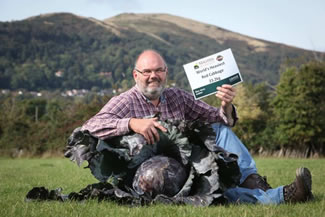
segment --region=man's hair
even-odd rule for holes
[[[153,52],[157,54],[161,57],[163,61],[165,66],[167,67],[166,61],[165,60],[161,54],[157,51],[153,49],[145,49],[147,50],[143,50],[137,57],[134,64],[134,69],[137,68],[137,63],[139,59],[144,53],[149,52]]]

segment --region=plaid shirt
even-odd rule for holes
[[[155,115],[155,114],[159,113],[160,120],[193,120],[197,119],[211,123],[220,122],[230,126],[234,125],[237,118],[236,115],[235,108],[232,116],[234,117],[227,118],[222,108],[216,108],[211,106],[200,100],[195,100],[192,94],[177,88],[166,88],[163,92],[158,106],[154,106],[134,85],[134,87],[118,96],[113,97],[96,115],[84,123],[81,130],[88,130],[93,135],[101,139],[106,139],[115,136],[124,135],[130,132],[128,124],[131,118],[142,118]]]

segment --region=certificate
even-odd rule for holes
[[[233,55],[231,49],[228,49],[212,55],[206,57],[184,65],[183,66],[190,84],[195,99],[199,99],[217,92],[216,88],[225,84],[235,85],[243,81],[239,70]]]

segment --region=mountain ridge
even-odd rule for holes
[[[121,21],[121,18],[125,20],[133,20],[137,18],[140,19],[146,19],[150,18],[169,22],[174,23],[180,27],[185,28],[196,33],[204,35],[214,39],[223,41],[227,38],[233,38],[247,42],[253,46],[260,47],[262,49],[267,45],[261,40],[250,36],[242,35],[244,34],[234,32],[220,27],[186,18],[169,14],[150,14],[152,13],[145,14],[123,13],[108,19],[104,19],[104,22],[108,23],[113,21],[117,19]],[[200,28],[194,28],[198,26]],[[214,37],[210,36],[214,34]],[[206,28],[202,28],[202,26],[205,27]]]
[[[239,32],[234,31],[203,22],[171,14],[165,13],[121,13],[115,16],[107,18],[102,19],[102,20],[92,17],[83,16],[68,12],[61,12],[55,13],[46,13],[29,17],[21,20],[7,21],[6,22],[14,22],[32,19],[34,18],[51,16],[56,15],[63,14],[75,16],[83,19],[87,19],[101,25],[113,24],[113,22],[109,22],[118,19],[116,18],[124,17],[122,18],[129,17],[131,14],[133,17],[145,17],[149,18],[151,16],[155,18],[159,17],[158,18],[163,21],[168,21],[168,22],[180,20],[186,21],[190,23],[197,23],[208,26],[215,27],[219,30],[221,30],[231,33],[229,34],[239,35],[243,41],[250,39],[257,42],[258,45],[265,46],[264,41],[270,43],[287,46],[288,47],[314,52],[321,53],[321,52],[309,49],[302,48],[297,46],[291,45],[284,43],[272,41],[256,37],[243,34]],[[180,25],[178,26],[188,28],[186,25]],[[111,27],[116,27],[116,25],[112,25]],[[177,23],[175,24],[179,24],[183,22]],[[254,43],[251,44],[254,45]]]
[[[237,63],[245,81],[254,83],[265,82],[275,85],[280,77],[279,69],[282,63],[288,59],[303,57],[308,60],[313,58],[314,52],[279,43],[270,42],[230,31],[216,26],[177,16],[166,14],[144,14],[124,13],[104,20],[100,20],[90,17],[84,17],[69,13],[53,13],[30,17],[20,21],[0,22],[0,41],[2,45],[0,52],[0,88],[17,89],[22,88],[31,90],[81,88],[89,89],[94,88],[126,88],[133,85],[133,80],[131,75],[134,59],[144,49],[155,49],[162,53],[170,69],[170,83],[174,83],[179,86],[189,90],[189,85],[181,65],[229,48],[233,51]],[[30,82],[25,78],[31,78]]]

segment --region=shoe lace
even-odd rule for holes
[[[290,199],[294,198],[294,196],[297,190],[296,183],[297,182],[295,182],[291,184],[286,186],[284,189],[284,197],[285,201],[292,200]]]
[[[268,184],[267,179],[266,175],[265,177],[264,175],[263,177],[257,174],[259,177],[258,181],[257,179],[258,185],[259,185],[263,187],[265,189],[271,189],[272,187]]]

